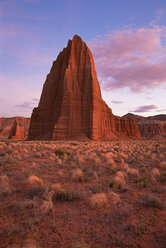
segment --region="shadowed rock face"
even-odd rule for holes
[[[72,40],[69,40],[67,46],[58,56],[56,61],[54,61],[50,72],[47,77],[43,87],[42,93],[38,107],[34,108],[31,119],[28,138],[31,139],[44,139],[48,140],[67,139],[83,134],[84,136],[93,140],[97,140],[103,137],[107,138],[107,132],[110,132],[114,134],[120,134],[132,137],[138,137],[140,136],[138,128],[134,120],[122,119],[113,115],[111,110],[102,99],[99,83],[97,77],[92,54],[87,46],[79,36],[75,35]]]

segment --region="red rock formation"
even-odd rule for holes
[[[161,122],[157,123],[153,122],[155,123],[142,123],[138,124],[139,129],[142,137],[147,138],[157,137],[157,138],[161,137],[166,138],[166,122],[164,123]]]
[[[43,87],[41,98],[38,107],[34,108],[31,119],[28,138],[31,139],[48,139],[53,140],[62,139],[66,139],[83,134],[87,137],[93,140],[97,140],[103,137],[108,131],[117,134],[122,134],[131,137],[138,137],[140,136],[138,128],[134,120],[122,119],[113,115],[111,110],[102,99],[100,88],[96,73],[92,55],[89,49],[79,36],[75,35],[72,40],[69,40],[67,46],[58,56],[56,61],[54,61],[50,72],[47,77]]]
[[[13,122],[13,126],[10,132],[10,134],[8,138],[11,139],[15,140],[20,139],[24,139],[25,137],[24,130],[24,126],[19,125],[18,119],[15,119],[14,124]]]
[[[128,118],[133,119],[135,120],[139,128],[141,136],[144,138],[158,138],[156,139],[162,138],[166,138],[166,115],[160,114],[162,115],[158,115],[145,117],[129,113],[124,116],[124,117]]]
[[[1,119],[0,117],[0,138],[18,139],[23,139],[27,138],[28,134],[29,125],[30,121],[30,118],[18,117],[6,118],[2,117]]]

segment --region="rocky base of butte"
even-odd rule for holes
[[[66,139],[84,137],[92,140],[107,139],[111,139],[117,137],[132,137],[139,138],[140,135],[138,127],[134,120],[121,118],[113,115],[112,111],[102,99],[100,88],[96,73],[93,57],[91,52],[85,43],[79,36],[75,35],[72,40],[69,40],[66,48],[61,52],[53,63],[51,70],[47,77],[43,87],[43,89],[38,107],[34,108],[31,119],[28,138],[32,140],[36,139],[41,140],[51,140]]]

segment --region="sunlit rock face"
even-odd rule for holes
[[[80,137],[80,135],[93,140],[97,140],[102,138],[107,139],[118,136],[141,137],[135,121],[121,118],[113,115],[112,111],[102,99],[99,83],[98,81],[92,54],[86,44],[79,36],[75,35],[72,40],[69,40],[67,46],[58,56],[54,62],[44,84],[39,104],[37,108],[34,108],[31,119],[28,138],[31,139],[48,140],[69,139],[75,137]]]
[[[28,131],[30,122],[30,118],[21,117],[17,116],[17,117],[6,118],[4,117],[0,118],[0,138],[18,139],[26,139],[28,135]]]

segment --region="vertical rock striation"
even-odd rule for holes
[[[48,74],[45,82],[43,88],[38,108],[34,108],[31,118],[28,139],[44,139],[48,140],[67,139],[77,136],[81,134],[93,140],[97,140],[103,137],[107,138],[107,132],[110,132],[116,135],[124,135],[130,137],[138,137],[140,136],[138,128],[136,124],[133,120],[123,119],[113,115],[111,110],[102,99],[99,83],[97,77],[92,54],[88,47],[79,36],[75,35],[72,40],[69,40],[66,48],[61,52],[53,63],[50,73]]]

